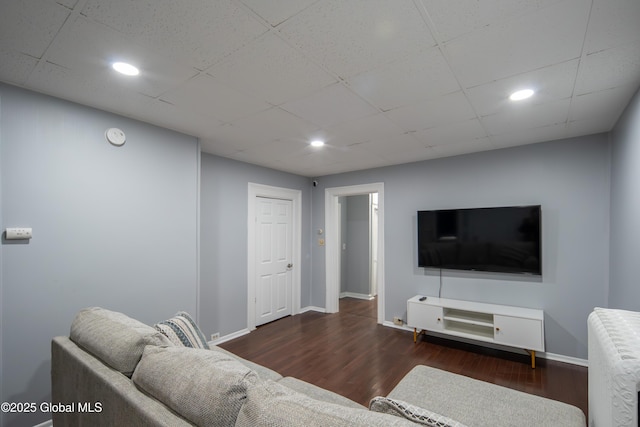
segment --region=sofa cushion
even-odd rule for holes
[[[233,353],[221,347],[214,345],[210,347],[212,351],[213,350],[226,354],[233,358],[237,360],[257,373],[260,379],[265,380],[269,379],[274,381],[278,381],[282,379],[282,375],[275,371],[271,369],[240,357]]]
[[[577,407],[561,402],[526,393],[419,364],[413,368],[396,386],[387,396],[392,399],[401,400],[416,406],[431,410],[466,424],[481,427],[504,427],[517,425],[544,426],[584,427],[586,422],[584,413]]]
[[[196,323],[188,313],[180,311],[174,317],[158,323],[154,327],[162,333],[176,346],[181,346],[205,349],[210,349],[204,335],[199,328]]]
[[[171,345],[170,341],[163,335],[152,327],[121,313],[98,307],[91,307],[78,311],[72,323],[70,333],[70,339],[78,345],[101,360],[107,365],[130,377],[142,355],[144,348],[148,345]]]
[[[212,350],[183,347],[159,347],[149,346],[145,350],[132,378],[136,386],[172,409],[194,424],[204,426],[225,426],[234,425],[239,411],[246,398],[248,388],[259,381],[257,374],[243,364],[226,354]]]
[[[280,384],[316,400],[332,403],[341,404],[339,405],[362,409],[366,409],[366,407],[355,402],[348,398],[328,390],[315,385],[293,377],[286,377],[276,381]]]
[[[255,385],[248,390],[247,398],[238,415],[235,427],[275,426],[284,427],[323,427],[327,426],[338,427],[370,426],[375,427],[414,426],[416,425],[404,419],[390,415],[369,411],[365,408],[359,409],[316,400],[288,388],[278,383],[268,380]]]
[[[403,417],[415,423],[431,427],[466,427],[465,425],[449,418],[420,407],[412,405],[400,400],[396,400],[385,397],[374,397],[370,403],[370,409],[374,411]]]

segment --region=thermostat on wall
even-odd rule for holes
[[[7,228],[5,231],[5,237],[8,240],[32,239],[32,228],[26,228]]]
[[[126,141],[126,137],[125,133],[121,130],[117,128],[108,128],[105,134],[107,141],[116,146],[122,146]]]

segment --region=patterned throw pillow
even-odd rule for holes
[[[174,345],[195,348],[206,349],[210,348],[204,335],[189,314],[185,312],[178,312],[173,318],[157,323],[154,327],[168,338]]]
[[[399,417],[403,417],[416,423],[431,427],[466,427],[465,425],[449,418],[419,407],[415,406],[403,401],[379,396],[372,399],[369,406],[370,410],[394,415]]]

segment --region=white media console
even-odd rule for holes
[[[535,369],[535,351],[544,351],[544,311],[534,309],[431,297],[427,297],[421,301],[422,296],[418,295],[408,300],[407,305],[407,325],[414,328],[414,343],[419,332],[429,331],[512,347],[517,347],[526,350],[531,355],[531,366]]]

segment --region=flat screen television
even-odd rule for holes
[[[417,211],[418,253],[418,267],[538,275],[542,275],[541,250],[541,206],[525,206]]]

